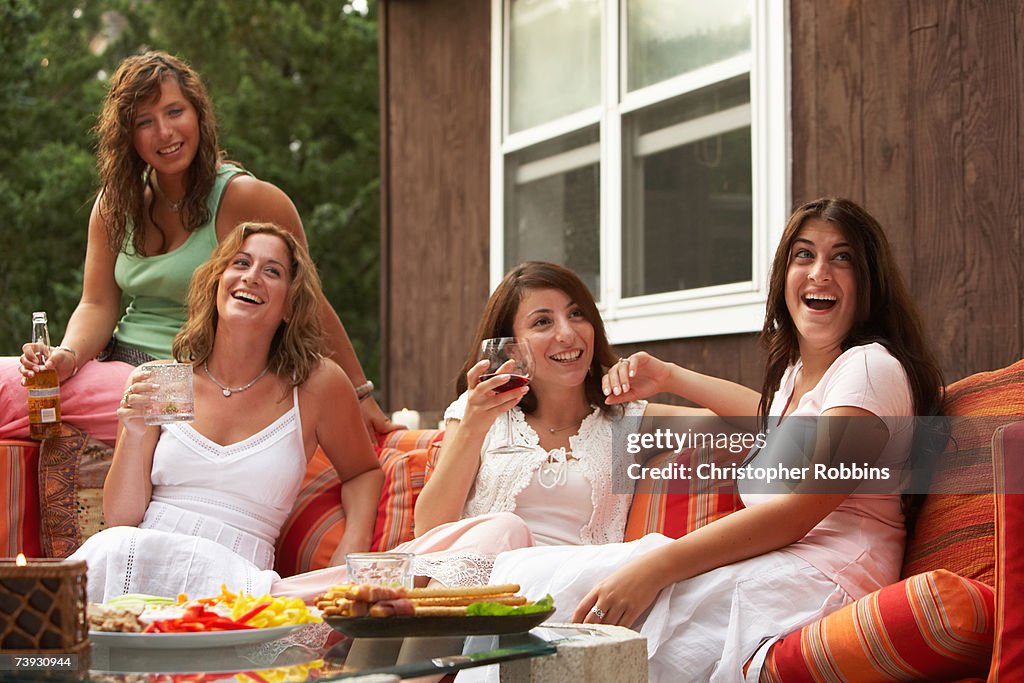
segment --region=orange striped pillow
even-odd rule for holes
[[[995,504],[991,493],[963,494],[965,490],[992,491],[992,435],[997,427],[1010,421],[1007,416],[1024,415],[1024,359],[1006,368],[972,375],[948,386],[943,414],[952,417],[952,438],[935,471],[928,495],[925,499],[907,545],[902,576],[908,576],[945,567],[962,576],[994,584],[995,553],[993,545]]]
[[[403,451],[387,448],[380,453],[381,461],[385,474],[384,487],[379,505],[372,549],[376,551],[385,551],[414,538],[414,527],[413,514],[416,500],[423,487],[429,451],[425,448]]]
[[[1003,495],[996,495],[996,634],[992,656],[990,682],[1015,681],[1024,669],[1024,612],[1019,608],[1024,592],[1024,556],[1020,548],[1024,534],[1024,445],[1024,421],[997,430],[993,445],[993,457],[996,473],[996,490]]]
[[[334,468],[323,451],[318,448],[307,468],[303,483],[292,511],[279,536],[276,551],[275,569],[283,577],[329,566],[330,559],[344,532],[345,519],[341,503],[341,483]]]
[[[699,479],[695,477],[689,480],[643,479],[638,481],[627,521],[625,540],[635,540],[649,533],[660,533],[673,538],[678,538],[743,507],[734,483],[718,479]],[[650,460],[646,465],[656,468],[677,462],[685,463],[693,473],[699,464],[712,462],[714,451],[702,448],[684,450],[678,455],[669,451]]]
[[[0,501],[0,545],[0,554],[10,558],[21,552],[30,557],[38,557],[42,555],[40,539],[40,513],[38,473],[39,444],[33,441],[5,440],[0,442],[0,491],[4,494]]]
[[[994,592],[989,586],[943,569],[915,576],[875,592],[787,636],[773,645],[762,668],[760,680],[767,683],[816,683],[858,681],[955,681],[965,677],[986,676],[993,639]]]

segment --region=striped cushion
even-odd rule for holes
[[[952,437],[933,478],[929,494],[925,499],[906,549],[903,577],[944,567],[964,577],[977,579],[994,585],[995,552],[993,548],[995,504],[992,495],[991,442],[995,428],[1010,421],[1005,416],[1024,415],[1024,360],[1005,368],[973,375],[948,386],[943,413],[952,417]],[[989,491],[989,493],[963,494],[965,490]]]
[[[760,678],[761,682],[776,683],[891,681],[952,681],[971,676],[984,676],[987,672],[993,637],[994,591],[984,583],[960,577],[945,569],[912,577],[871,594],[777,642],[768,653]]]
[[[0,441],[0,491],[4,494],[0,501],[0,545],[0,556],[11,557],[21,552],[30,557],[42,556],[40,541],[40,514],[38,476],[38,462],[39,450],[37,442],[14,440]]]
[[[332,464],[321,449],[317,449],[309,464],[293,510],[280,533],[276,549],[275,569],[284,577],[329,566],[329,561],[344,532],[345,519],[341,503],[341,483]]]
[[[645,479],[638,481],[626,526],[626,540],[635,540],[649,533],[660,533],[673,538],[678,538],[690,532],[743,507],[734,483],[719,479],[699,479],[695,477],[688,480]],[[702,448],[684,450],[678,455],[669,451],[648,461],[648,466],[656,468],[675,462],[685,462],[693,473],[700,464],[712,462],[714,450]]]
[[[1000,681],[1017,681],[1024,670],[1024,611],[1019,608],[1024,599],[1024,556],[1021,545],[1024,540],[1024,421],[997,430],[993,444],[993,458],[995,466],[997,491],[1005,495],[996,495],[996,597],[996,633],[999,634],[994,643],[989,681],[993,683]]]
[[[311,460],[293,510],[279,536],[275,568],[283,577],[328,566],[331,557],[344,532],[345,520],[341,502],[341,482],[326,455],[319,449]],[[435,430],[402,430],[382,437],[378,456],[385,474],[385,481],[379,506],[372,549],[389,549],[412,537],[412,513],[416,498],[423,484],[428,447],[441,439],[443,432]]]

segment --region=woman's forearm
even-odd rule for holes
[[[756,416],[761,395],[749,388],[731,381],[699,373],[673,364],[665,390],[701,405],[721,416]]]
[[[480,453],[487,433],[454,421],[448,427],[438,458],[437,466],[424,487],[416,503],[414,517],[416,537],[440,525],[460,519],[470,491],[475,481],[480,461]]]
[[[142,521],[151,498],[152,489],[151,478],[152,452],[155,445],[155,436],[148,433],[158,431],[152,427],[141,433],[130,433],[122,430],[118,437],[112,463],[104,483],[103,494],[103,509],[107,526],[136,526]]]
[[[371,469],[343,482],[341,500],[345,516],[345,530],[339,546],[344,548],[344,552],[357,552],[369,550],[373,537],[379,501],[385,474],[379,469]]]

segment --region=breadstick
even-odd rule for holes
[[[422,607],[445,606],[464,606],[479,602],[485,602],[496,603],[514,606],[526,604],[527,600],[525,597],[506,594],[501,595],[475,596],[460,596],[425,598],[411,598],[410,600],[417,608]]]
[[[466,616],[466,610],[464,606],[431,606],[425,607],[415,606],[415,616]]]
[[[485,596],[517,593],[520,589],[520,584],[502,584],[500,585],[485,585],[454,587],[438,587],[416,588],[407,591],[407,597],[412,599],[417,598],[460,597],[480,597]]]

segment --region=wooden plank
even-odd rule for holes
[[[818,196],[817,135],[817,47],[816,14],[817,0],[790,0],[791,52],[790,62],[791,74],[791,137],[792,155],[791,180],[794,208]]]
[[[814,194],[842,196],[862,203],[864,171],[862,143],[862,101],[861,26],[858,0],[835,0],[817,4],[816,15],[818,66],[816,75],[817,109],[817,140],[815,151],[818,171]]]
[[[906,5],[885,0],[865,0],[860,7],[861,24],[862,66],[863,196],[865,208],[881,222],[890,240],[899,266],[906,277],[913,271],[917,249],[911,204],[906,199],[913,193],[908,148],[910,123],[908,101],[910,51],[909,38],[909,13]]]
[[[389,357],[387,341],[390,337],[391,309],[391,222],[390,199],[391,164],[390,151],[390,124],[389,73],[390,69],[389,50],[389,31],[388,10],[391,4],[385,1],[378,4],[378,55],[380,126],[380,260],[380,303],[379,307],[381,343],[379,347],[380,355],[379,368],[380,376],[374,379],[377,385],[380,404],[384,406],[389,405],[391,387],[387,379],[389,375]]]
[[[488,293],[488,265],[490,65],[490,3],[473,0],[388,1],[389,87],[388,97],[389,129],[391,249],[388,256],[390,308],[387,347],[389,409],[412,407],[422,410],[441,410],[454,398],[451,380],[460,368]]]
[[[1020,139],[1019,118],[1022,92],[1019,87],[1020,64],[1014,20],[1016,3],[1009,0],[968,0],[961,5],[960,18],[963,39],[962,60],[964,67],[963,153],[964,217],[963,221],[966,324],[962,330],[966,361],[970,368],[989,369],[1005,365],[1019,357],[1020,349],[1004,342],[1020,337],[1022,309],[1021,301],[1020,204],[1021,169],[1014,148],[1006,142]]]
[[[926,317],[927,333],[947,378],[958,379],[971,371],[965,360],[964,330],[967,324],[963,302],[965,297],[963,220],[964,200],[961,169],[963,165],[960,86],[962,81],[958,5],[957,0],[910,0],[909,38],[911,59],[908,95],[912,124],[909,138],[913,176],[912,191],[908,198],[915,223],[915,240],[919,250],[909,284]]]

